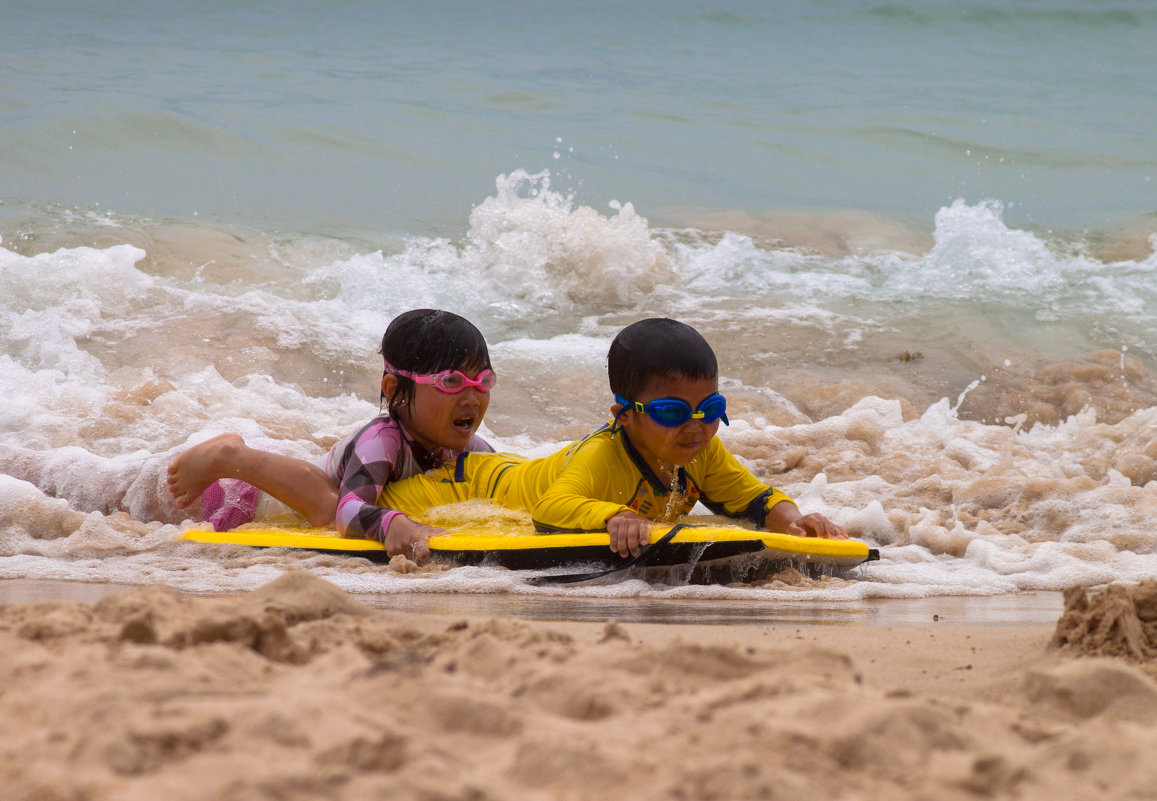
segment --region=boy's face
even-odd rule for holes
[[[701,420],[692,419],[678,427],[668,427],[660,424],[647,415],[629,409],[619,419],[632,444],[652,469],[662,476],[669,474],[672,466],[685,466],[706,448],[718,430],[719,420],[705,425]],[[702,402],[718,390],[718,378],[663,377],[652,379],[640,396],[629,400],[645,403],[660,398],[675,398],[685,402],[696,410]],[[612,413],[618,412],[620,405],[612,406]]]

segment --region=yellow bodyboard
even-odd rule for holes
[[[822,568],[846,568],[878,558],[878,552],[861,541],[818,539],[730,527],[690,525],[680,528],[671,539],[660,546],[664,552],[648,560],[649,565],[674,566],[707,561],[731,560],[755,553],[757,559]],[[627,561],[610,551],[607,532],[533,534],[524,530],[506,531],[490,527],[457,527],[427,540],[433,558],[458,564],[494,564],[516,569],[545,569],[571,564],[599,563],[610,566]],[[339,537],[334,529],[242,528],[225,532],[188,531],[183,538],[192,541],[268,548],[280,547],[339,553],[386,562],[389,557],[380,541]],[[657,524],[652,528],[651,543],[658,542],[671,528]]]

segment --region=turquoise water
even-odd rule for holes
[[[1145,2],[920,2],[542,3],[523,0],[490,3],[290,2],[258,6],[235,2],[71,3],[7,0],[0,35],[0,193],[8,206],[34,202],[283,230],[461,234],[468,209],[491,193],[496,175],[552,168],[556,187],[600,211],[612,200],[631,203],[651,220],[683,208],[717,211],[859,210],[930,223],[933,213],[957,199],[1002,201],[1009,222],[1097,230],[1157,211],[1153,184],[1157,117],[1157,9]]]

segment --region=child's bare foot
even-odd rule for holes
[[[225,466],[235,463],[237,454],[246,447],[241,436],[232,432],[214,437],[179,454],[168,466],[168,488],[179,509],[183,509],[195,501],[208,486],[216,480],[230,475]]]

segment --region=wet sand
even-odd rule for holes
[[[1093,598],[1067,596],[1062,625],[954,623],[952,611],[924,625],[742,625],[551,621],[373,608],[308,573],[294,572],[243,596],[200,598],[155,586],[108,593],[94,603],[62,599],[0,605],[0,785],[12,801],[40,799],[351,799],[665,799],[828,798],[919,799],[1144,797],[1157,781],[1157,685],[1151,677],[1157,584],[1137,600],[1120,588],[1110,609]],[[1088,657],[1116,648],[1137,658]],[[1092,652],[1080,645],[1089,633],[1099,633]]]
[[[541,621],[606,622],[683,625],[825,626],[909,627],[914,626],[1053,626],[1064,606],[1059,591],[970,597],[952,596],[912,599],[877,599],[846,603],[820,602],[792,602],[771,604],[761,601],[630,598],[603,599],[559,596],[548,597],[495,594],[408,593],[354,596],[361,602],[378,609],[426,615],[504,617]],[[0,603],[16,604],[50,600],[95,602],[107,595],[134,589],[132,585],[22,579],[0,580]]]

